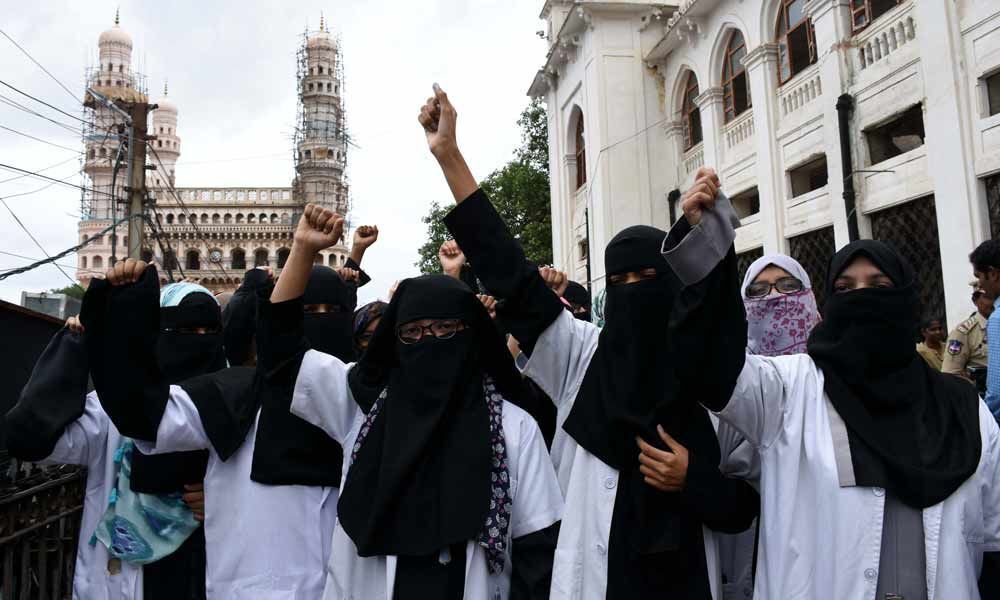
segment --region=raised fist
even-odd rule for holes
[[[707,167],[700,167],[695,176],[695,181],[691,188],[684,194],[681,204],[684,215],[690,225],[694,226],[699,224],[704,211],[715,207],[716,195],[721,185],[717,174],[714,169]]]
[[[344,219],[339,215],[329,210],[313,204],[307,204],[299,221],[294,237],[294,242],[302,246],[308,251],[314,253],[326,248],[333,246],[340,242],[343,233]]]
[[[556,293],[561,298],[568,286],[569,280],[567,274],[557,270],[553,267],[539,267],[539,273],[546,285]]]
[[[65,324],[68,329],[73,333],[78,334],[84,333],[84,328],[78,316],[72,316],[67,319]]]
[[[496,306],[497,302],[495,298],[491,296],[487,295],[478,294],[477,297],[483,305],[487,310],[491,319],[495,319],[496,315]]]
[[[106,278],[112,286],[120,286],[136,282],[148,266],[146,262],[130,258],[118,262],[106,272]]]
[[[341,267],[334,270],[340,275],[340,276],[343,281],[347,282],[351,281],[356,282],[359,280],[359,272],[353,269],[345,267]]]
[[[362,249],[366,249],[375,243],[378,239],[379,231],[377,226],[369,226],[365,225],[357,228],[354,233],[353,242],[353,246]]]
[[[433,87],[434,95],[428,98],[425,104],[421,109],[418,120],[425,132],[429,148],[434,156],[439,158],[457,150],[456,127],[457,113],[450,102],[446,93],[435,83]]]
[[[450,240],[443,243],[439,250],[438,257],[444,273],[457,278],[462,268],[466,263],[466,257],[458,245],[454,240]]]

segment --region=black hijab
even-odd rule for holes
[[[257,317],[257,303],[258,295],[269,295],[273,287],[273,283],[267,272],[258,268],[247,270],[240,286],[230,299],[222,313],[225,353],[231,366],[246,365],[254,356],[254,340]]]
[[[592,300],[589,292],[584,286],[579,283],[574,281],[570,281],[563,295],[566,300],[577,306],[583,307],[585,311],[579,313],[573,312],[575,318],[589,322],[592,318],[591,307],[592,309]]]
[[[855,241],[833,255],[826,284],[830,293],[824,305],[824,320],[813,330],[808,343],[808,353],[824,373],[826,393],[847,427],[856,484],[887,488],[909,506],[922,509],[944,500],[975,472],[980,459],[981,439],[979,420],[979,399],[974,388],[957,378],[932,370],[916,353],[912,335],[917,330],[919,310],[918,283],[911,265],[887,244],[871,240]],[[866,257],[893,281],[894,288],[869,288],[833,294],[836,278],[859,257]]]
[[[474,538],[482,529],[491,497],[491,461],[489,412],[483,394],[483,375],[489,374],[504,398],[517,403],[523,391],[521,380],[503,341],[480,302],[466,284],[444,275],[428,275],[402,281],[386,310],[365,355],[349,375],[351,389],[387,388],[387,394],[346,478],[338,506],[338,518],[362,556],[423,556]],[[397,339],[398,326],[418,319],[458,318],[467,326],[450,339],[440,340],[432,336],[408,346]],[[360,404],[367,413],[372,405]]]
[[[700,523],[679,493],[663,493],[646,484],[639,470],[637,436],[666,451],[655,427],[661,425],[704,464],[719,465],[720,452],[715,432],[707,413],[694,402],[678,397],[678,381],[671,367],[671,353],[667,332],[673,306],[682,285],[660,254],[666,233],[650,226],[632,226],[620,232],[609,242],[605,255],[605,270],[608,275],[655,268],[656,277],[627,285],[608,285],[604,327],[574,404],[562,428],[584,448],[620,472],[609,546],[609,597],[643,597],[647,594],[669,593],[673,597],[702,597],[707,589]],[[687,583],[660,577],[668,563],[677,569],[670,573],[686,572]]]
[[[251,475],[252,480],[258,483],[274,485],[303,485],[339,487],[342,473],[342,447],[319,428],[291,413],[290,409],[294,387],[294,378],[268,378],[259,385],[261,408],[258,422]],[[317,265],[313,267],[303,297],[303,304],[329,304],[330,312],[304,314],[303,326],[311,348],[334,356],[347,364],[354,360],[353,342],[351,325],[353,312],[356,302],[356,287],[344,282],[338,273],[329,267]]]

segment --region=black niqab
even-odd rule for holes
[[[241,284],[229,301],[222,313],[225,353],[231,366],[247,365],[253,357],[254,349],[253,343],[256,329],[257,315],[257,301],[259,295],[269,296],[273,284],[267,272],[261,269],[255,268],[247,271]]]
[[[261,406],[256,435],[251,478],[254,482],[272,485],[303,485],[339,487],[342,473],[342,447],[321,429],[290,412],[295,380],[269,378],[259,388]],[[356,296],[354,289],[342,279],[338,273],[329,267],[317,265],[312,268],[302,300],[304,304],[327,304],[331,312],[305,314],[303,320],[304,331],[312,349],[332,355],[347,363],[353,360],[352,318]]]
[[[932,370],[916,353],[912,335],[917,330],[919,310],[918,281],[909,263],[890,247],[878,241],[862,240],[848,245],[832,257],[826,287],[831,291],[838,276],[859,257],[866,257],[894,282],[894,288],[869,288],[829,295],[824,305],[824,320],[814,329],[808,343],[808,353],[824,373],[826,393],[847,427],[856,483],[863,486],[883,486],[911,507],[922,509],[944,500],[975,472],[980,459],[981,447],[978,397],[973,387],[955,377]]]
[[[682,285],[662,258],[661,249],[666,233],[650,226],[632,226],[613,237],[605,252],[605,271],[609,275],[655,268],[656,277],[625,285],[607,285],[605,325],[570,414],[562,427],[582,447],[619,472],[618,492],[613,513],[609,552],[608,598],[641,597],[659,593],[682,598],[703,598],[707,580],[700,520],[694,516],[679,493],[663,493],[645,483],[639,468],[636,435],[657,447],[666,450],[655,428],[658,424],[706,464],[719,465],[720,452],[716,435],[707,413],[696,404],[677,397],[678,381],[673,371],[667,331],[673,304]]]
[[[489,415],[483,392],[483,374],[489,374],[506,400],[518,401],[523,385],[504,344],[479,300],[465,284],[444,275],[429,275],[402,281],[386,311],[364,356],[350,374],[350,388],[389,388],[378,414],[347,475],[338,508],[338,519],[362,556],[394,555],[406,557],[424,556],[474,538],[482,529],[491,496],[490,476]],[[397,339],[397,327],[413,320],[459,318],[467,325],[451,339],[439,340],[432,336],[408,346]]]
[[[577,313],[573,313],[575,318],[588,322],[592,320],[592,311],[591,313],[592,303],[590,293],[584,286],[579,283],[574,281],[570,281],[563,295],[566,300],[573,304],[584,308],[584,311]]]

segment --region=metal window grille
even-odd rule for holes
[[[830,260],[836,250],[833,226],[802,234],[788,239],[790,255],[802,265],[810,278],[814,295],[819,306],[823,304],[827,293],[826,286],[826,278]]]
[[[737,265],[739,276],[739,281],[742,282],[750,265],[756,260],[763,256],[763,247],[759,247],[754,249],[748,250],[741,253],[737,254]]]
[[[987,195],[987,199],[991,237],[994,239],[1000,239],[1000,175],[995,175],[984,179]]]
[[[928,314],[945,314],[945,303],[939,238],[934,199],[932,195],[902,205],[882,210],[871,215],[872,234],[874,238],[892,245],[915,269],[919,282],[920,297],[923,313]]]

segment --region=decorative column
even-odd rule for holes
[[[720,150],[724,134],[723,111],[722,107],[723,95],[723,89],[717,86],[706,89],[693,100],[699,108],[702,122],[704,163],[706,165],[718,169],[722,158]]]
[[[777,139],[778,89],[776,72],[778,52],[777,43],[763,43],[748,53],[742,60],[749,78],[755,132],[757,177],[760,200],[761,223],[765,253],[787,253],[787,242],[784,236],[784,210],[786,195],[785,177],[780,159],[781,153]]]
[[[954,2],[913,2],[917,25],[917,38],[925,92],[924,110],[925,144],[928,165],[936,194],[935,202],[948,322],[953,325],[968,313],[968,283],[973,273],[967,256],[980,242],[989,237],[984,184],[977,178],[974,167],[975,159],[971,134],[976,117],[963,55],[963,43],[957,11]]]

